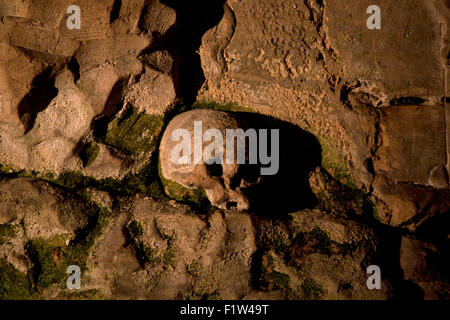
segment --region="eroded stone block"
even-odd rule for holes
[[[375,171],[386,173],[392,181],[406,182],[443,188],[448,186],[445,167],[446,157],[445,111],[443,106],[400,106],[384,108],[381,118],[381,146],[378,152],[378,158],[375,162]]]

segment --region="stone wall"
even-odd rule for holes
[[[448,263],[443,261],[449,250],[450,167],[449,40],[450,2],[442,0],[376,0],[381,10],[381,30],[369,30],[366,26],[368,1],[296,0],[133,0],[75,1],[81,11],[81,29],[67,29],[69,0],[16,0],[0,4],[0,266],[0,297],[93,298],[226,298],[353,299],[409,297],[448,298]],[[160,139],[171,118],[184,111],[201,108],[234,112],[238,118],[252,112],[303,131],[320,145],[319,161],[307,176],[292,174],[303,181],[288,181],[285,175],[276,179],[285,197],[266,197],[271,203],[269,216],[256,212],[234,212],[210,206],[199,191],[181,188],[159,171]],[[70,264],[80,264],[86,276],[82,292],[73,294],[64,289],[64,268]],[[303,141],[280,137],[294,151],[300,168],[315,156]],[[365,288],[366,268],[370,263],[382,266],[383,288],[379,291]],[[314,204],[288,211],[286,204],[307,189],[314,195]],[[7,283],[18,278],[22,286],[14,288]],[[289,168],[296,172],[296,159],[291,159]]]

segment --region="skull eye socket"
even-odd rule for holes
[[[227,209],[230,210],[236,208],[237,208],[237,202],[233,201],[228,201],[226,204]]]
[[[260,175],[260,169],[258,165],[248,165],[242,168],[242,176],[243,180],[250,183],[254,183],[257,182]]]
[[[229,186],[232,190],[236,190],[237,188],[241,187],[242,181],[245,181],[247,183],[255,183],[257,182],[260,175],[260,171],[259,166],[255,165],[243,165],[239,167],[239,173],[231,178],[230,181],[230,186]]]
[[[206,167],[208,175],[212,177],[221,177],[223,174],[223,169],[221,165],[216,163],[212,163],[214,164],[206,164]]]
[[[229,187],[233,190],[235,190],[240,186],[241,182],[241,177],[238,175],[235,176],[230,179],[230,185]]]

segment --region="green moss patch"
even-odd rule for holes
[[[177,250],[175,244],[175,240],[174,238],[168,240],[167,247],[163,254],[162,260],[165,269],[170,266],[174,267],[176,260],[175,261],[176,257]]]
[[[0,224],[0,245],[1,245],[7,242],[8,240],[16,235],[17,231],[15,226],[8,224]]]
[[[269,230],[265,229],[263,233],[261,233],[261,237],[260,246],[262,248],[265,250],[269,250],[273,249],[276,253],[285,252],[291,244],[291,242],[287,234],[284,233],[279,231],[272,231],[270,228]]]
[[[240,106],[238,104],[232,103],[222,103],[210,100],[200,100],[196,102],[190,107],[193,109],[208,109],[221,111],[240,112],[255,112],[249,108]]]
[[[190,275],[194,277],[198,277],[199,276],[200,268],[200,262],[196,260],[195,260],[190,263],[191,264],[186,264],[186,272]]]
[[[121,196],[131,196],[137,194],[142,194],[149,195],[157,199],[162,199],[166,197],[158,175],[157,169],[152,160],[149,164],[145,166],[142,170],[136,173],[130,173],[121,179],[107,178],[98,180],[92,177],[83,175],[81,172],[75,171],[65,171],[56,178],[50,177],[41,177],[42,179],[62,187],[70,191],[75,192],[81,189],[92,188],[109,192],[111,194]]]
[[[60,174],[57,179],[53,178],[46,178],[47,181],[54,183],[71,191],[75,191],[92,185],[96,182],[94,178],[88,176],[84,176],[81,172],[75,171],[68,171]]]
[[[324,293],[322,286],[321,286],[315,281],[311,278],[307,277],[304,281],[301,286],[302,293],[305,300],[315,300],[320,299],[320,298]]]
[[[274,265],[274,258],[269,252],[265,252],[261,258],[261,268],[259,277],[258,281],[258,285],[259,289],[266,291],[278,290],[283,289],[287,289],[289,286],[289,275],[276,271]]]
[[[143,227],[141,223],[135,220],[133,220],[126,226],[124,231],[128,244],[133,246],[136,256],[142,268],[148,266],[153,267],[161,265],[165,271],[170,266],[175,266],[176,259],[175,261],[177,250],[175,244],[175,236],[163,236],[163,239],[167,241],[167,248],[161,252],[145,243],[143,239]]]
[[[325,254],[329,256],[333,253],[334,249],[334,243],[324,231],[317,227],[310,232],[301,232],[296,235],[292,242],[292,246],[288,249],[287,253],[289,257],[288,260],[291,264],[297,262],[301,263],[307,255],[315,253]]]
[[[59,297],[66,300],[99,300],[104,298],[100,291],[97,289],[91,289],[87,290],[81,290],[83,291],[75,290],[67,290],[62,293]]]
[[[157,199],[161,199],[165,197],[164,191],[159,178],[156,166],[152,162],[137,173],[130,173],[120,180],[109,178],[103,179],[95,183],[94,187],[115,194],[122,196],[129,196],[137,194],[142,194],[149,195]]]
[[[134,244],[136,255],[142,267],[145,267],[146,264],[148,264],[152,267],[158,265],[162,262],[161,256],[159,256],[157,250],[151,247],[145,245],[143,241],[136,241],[135,246]]]
[[[16,300],[27,299],[32,297],[32,293],[31,289],[32,285],[30,277],[16,269],[13,265],[9,264],[4,258],[0,258],[0,300]]]
[[[5,164],[1,164],[0,162],[0,174],[2,175],[6,175],[10,174],[14,172],[14,168],[12,166]]]
[[[33,280],[36,286],[44,288],[48,287],[54,283],[60,282],[65,278],[67,267],[73,264],[77,265],[83,261],[79,261],[79,257],[73,256],[73,251],[69,248],[65,248],[64,239],[54,239],[50,240],[36,239],[29,242],[26,247],[27,254],[34,263],[33,272]],[[75,257],[76,261],[69,261]]]
[[[28,172],[22,169],[18,169],[8,164],[4,164],[0,163],[0,177],[4,177],[10,179],[21,177],[33,177],[37,175],[38,174],[34,171]]]
[[[348,160],[346,156],[342,152],[342,150],[338,149],[335,142],[329,141],[326,139],[319,136],[317,137],[320,142],[322,150],[322,167],[326,170],[337,180],[344,184],[351,183],[351,179],[348,168]]]
[[[130,157],[136,157],[142,154],[154,151],[158,141],[158,138],[164,125],[164,120],[163,116],[155,115],[150,115],[143,113],[139,113],[136,109],[131,107],[119,118],[112,120],[109,124],[104,140],[105,144],[117,150]]]
[[[199,290],[193,289],[193,290],[189,292],[184,294],[184,299],[187,300],[219,300],[221,299],[220,295],[217,291],[209,292],[208,292],[204,290]]]
[[[90,142],[84,146],[80,153],[80,158],[82,159],[84,167],[87,167],[94,162],[97,157],[98,157],[100,150],[100,148],[96,142]]]
[[[265,252],[273,252],[283,258],[284,263],[288,266],[293,267],[299,270],[302,269],[309,255],[314,254],[322,254],[331,257],[332,255],[351,256],[361,247],[367,248],[372,246],[370,240],[363,237],[345,242],[338,242],[332,239],[326,231],[317,226],[309,231],[292,232],[284,231],[280,231],[273,232],[273,228],[267,229],[262,231],[260,237],[260,248]]]
[[[315,254],[324,254],[328,256],[335,255],[352,255],[359,247],[364,245],[363,240],[350,242],[340,243],[333,240],[329,237],[327,233],[318,227],[309,232],[300,232],[292,239],[292,243],[284,253],[284,257],[287,264],[300,269],[308,255]]]
[[[205,208],[210,207],[210,203],[204,190],[200,188],[201,189],[188,189],[177,183],[169,180],[164,177],[162,173],[161,167],[159,162],[158,167],[159,175],[165,192],[167,196],[178,201],[183,202],[190,204],[193,204],[200,208]]]
[[[141,223],[135,220],[133,220],[128,226],[127,231],[128,229],[129,234],[132,239],[136,239],[142,236],[143,234],[143,227]]]
[[[60,283],[67,278],[67,267],[71,265],[76,265],[80,267],[82,271],[86,269],[86,262],[92,247],[95,241],[99,236],[110,220],[111,216],[110,212],[103,208],[98,208],[92,207],[93,213],[88,215],[91,217],[87,226],[79,231],[74,239],[67,246],[64,238],[58,236],[50,239],[37,238],[28,242],[26,246],[26,252],[33,264],[32,273],[32,277],[34,285],[37,290],[48,287],[53,284]]]
[[[354,185],[350,184],[345,185],[335,179],[323,169],[320,173],[320,181],[314,182],[318,185],[312,185],[312,188],[319,201],[320,208],[325,211],[329,211],[339,213],[346,215],[355,215],[359,216],[366,215],[371,216],[373,215],[374,207],[373,203],[371,202],[367,193],[355,187]]]

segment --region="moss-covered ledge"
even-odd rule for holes
[[[106,133],[102,140],[108,146],[115,149],[130,158],[136,158],[145,153],[153,152],[155,150],[159,140],[159,137],[164,126],[164,117],[161,115],[150,115],[143,112],[139,112],[135,107],[130,107],[118,117],[112,120],[108,125]]]
[[[88,202],[86,215],[89,217],[88,224],[84,227],[78,230],[70,242],[66,242],[66,237],[62,236],[54,236],[50,238],[37,238],[25,239],[25,244],[24,251],[30,263],[31,267],[26,273],[17,270],[15,266],[8,262],[5,257],[0,257],[0,299],[12,300],[17,299],[39,299],[47,288],[57,288],[57,292],[63,295],[67,293],[66,284],[68,266],[73,265],[79,266],[84,273],[88,267],[87,262],[93,246],[113,217],[113,213],[107,209],[97,205],[94,201],[85,200]],[[1,225],[5,237],[9,238],[14,236],[14,231]]]

